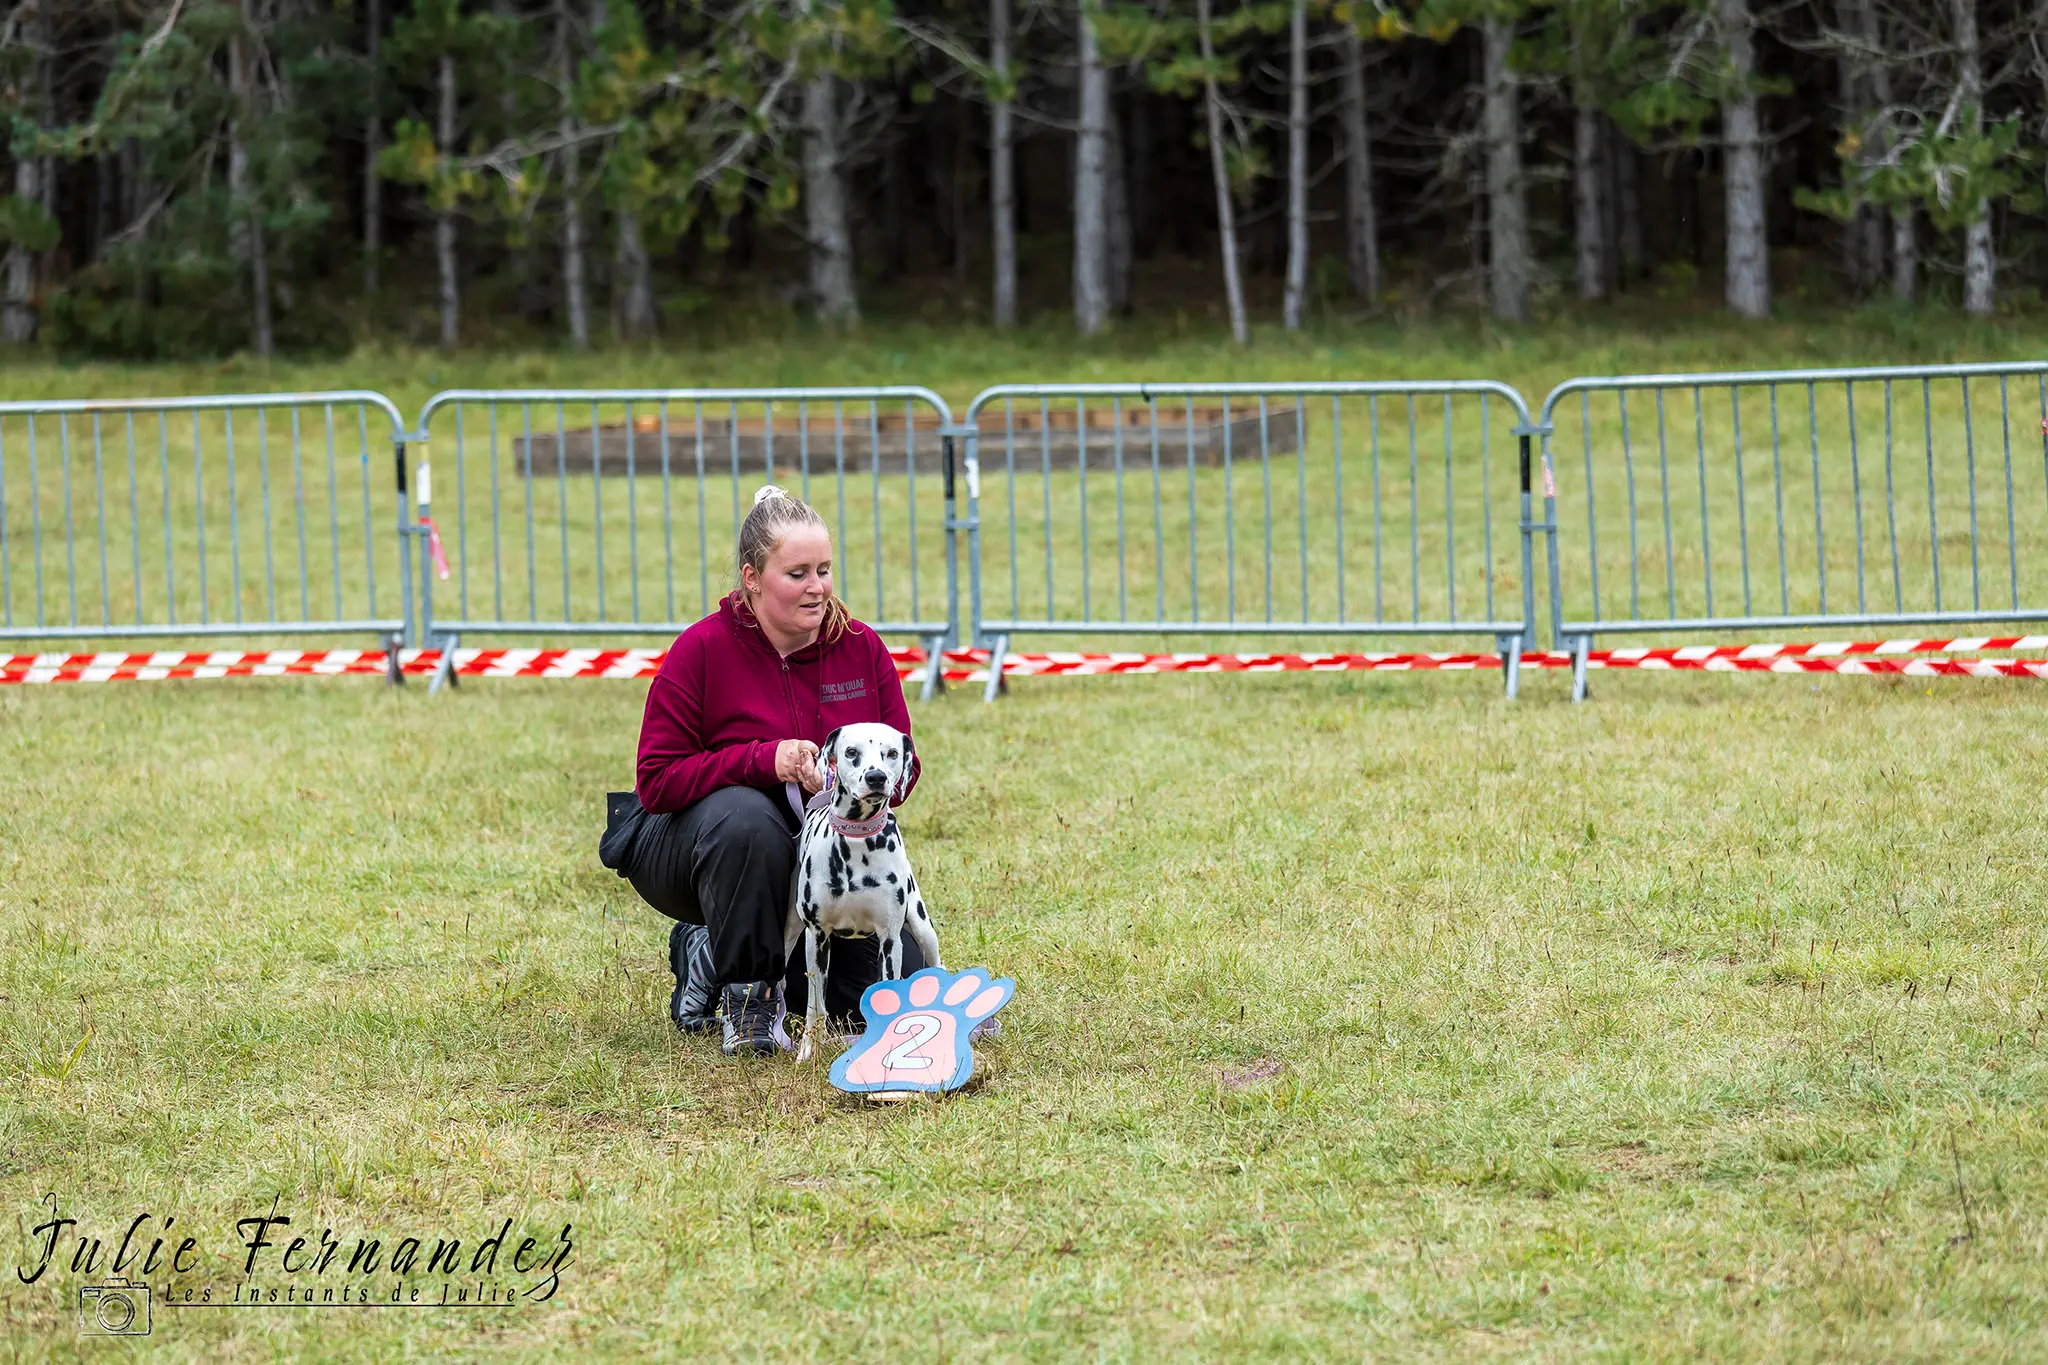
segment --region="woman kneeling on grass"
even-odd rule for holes
[[[785,957],[784,934],[804,800],[824,785],[815,757],[831,730],[854,723],[882,722],[908,734],[911,725],[893,660],[875,632],[854,619],[832,589],[830,532],[815,509],[771,484],[760,489],[738,535],[738,588],[674,642],[649,690],[639,739],[636,792],[613,794],[600,856],[655,909],[673,919],[669,962],[677,978],[670,1015],[685,1032],[710,1031],[722,1017],[725,1054],[786,1050],[785,1013],[804,1011],[806,985],[801,953]],[[859,938],[835,947],[825,1004],[835,1019],[856,1014],[861,993],[880,976],[879,945]],[[909,940],[902,945],[901,971],[906,975],[927,965]],[[914,756],[906,796],[920,772]]]

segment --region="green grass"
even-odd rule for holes
[[[665,923],[594,860],[603,791],[626,781],[642,686],[482,682],[433,700],[362,681],[0,689],[0,1205],[31,1228],[47,1195],[111,1240],[139,1210],[173,1213],[211,1252],[186,1283],[239,1279],[235,1219],[277,1208],[342,1237],[574,1226],[575,1256],[552,1303],[479,1313],[158,1311],[148,1359],[848,1359],[2031,1360],[2048,1330],[2048,1134],[2036,693],[2027,683],[1606,674],[1577,709],[1546,672],[1510,707],[1488,675],[1185,677],[1024,682],[997,708],[955,694],[915,714],[928,773],[905,822],[952,963],[989,965],[1021,982],[978,1089],[944,1103],[873,1109],[833,1095],[820,1067],[730,1062],[666,1026]],[[9,1359],[103,1359],[107,1346],[76,1336],[75,1276],[65,1266],[0,1292]]]
[[[1119,324],[1103,337],[1080,341],[1057,313],[1013,333],[917,319],[881,320],[843,337],[792,317],[773,320],[757,309],[720,311],[678,323],[662,347],[606,349],[579,356],[562,350],[437,350],[367,347],[340,359],[264,362],[245,355],[209,364],[58,363],[19,353],[6,366],[7,397],[24,398],[368,388],[386,392],[409,417],[436,391],[461,387],[596,387],[908,383],[933,387],[958,408],[990,383],[1011,382],[1493,377],[1514,385],[1534,404],[1555,384],[1572,375],[1800,365],[1901,364],[2039,358],[2048,353],[2048,314],[2035,311],[1978,321],[1932,306],[1914,313],[1876,304],[1857,311],[1789,305],[1770,323],[1742,322],[1697,299],[1644,297],[1587,314],[1567,308],[1524,326],[1503,326],[1479,317],[1395,314],[1359,321],[1328,320],[1298,335],[1260,326],[1249,351],[1236,351],[1192,299],[1189,312]]]

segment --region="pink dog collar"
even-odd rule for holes
[[[828,811],[828,821],[836,833],[848,838],[866,839],[881,833],[888,821],[890,814],[886,806],[873,816],[864,820],[855,820],[842,816],[835,810]]]

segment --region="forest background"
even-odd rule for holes
[[[0,180],[0,334],[69,357],[141,359],[337,354],[364,343],[466,345],[698,339],[733,318],[809,312],[842,327],[868,314],[1012,326],[1067,313],[1084,336],[1132,313],[1233,329],[1380,313],[1400,320],[1465,307],[1520,321],[1574,295],[1592,310],[1713,298],[1739,317],[1765,316],[1777,298],[2029,312],[2048,269],[2048,0],[1146,0],[982,0],[16,0],[0,28],[9,134]]]

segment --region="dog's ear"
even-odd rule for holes
[[[836,754],[838,741],[844,727],[837,727],[828,733],[815,760],[822,775],[826,775],[829,785],[830,775],[836,768]]]
[[[909,784],[916,764],[914,744],[909,734],[905,731],[902,735],[903,746],[899,774],[890,797],[891,805],[898,804],[906,798]]]

